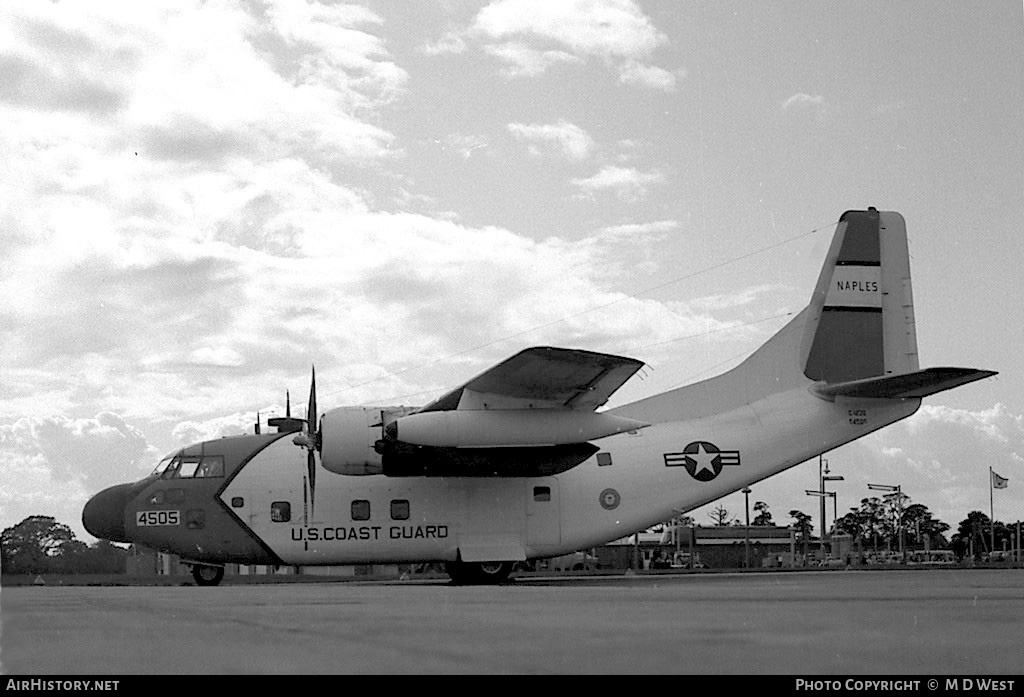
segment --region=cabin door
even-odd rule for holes
[[[558,480],[552,476],[544,478],[533,478],[526,481],[526,493],[527,545],[533,547],[548,545],[557,545],[561,543],[561,519]]]

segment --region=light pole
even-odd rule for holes
[[[819,455],[819,490],[815,491],[805,490],[807,495],[819,497],[820,503],[820,521],[821,533],[819,546],[822,557],[824,557],[825,539],[826,535],[825,518],[825,498],[830,496],[835,498],[835,492],[826,492],[825,487],[825,481],[844,481],[844,476],[829,476],[828,460]],[[835,506],[834,508],[834,518],[835,516]]]
[[[866,484],[870,490],[885,491],[897,494],[897,507],[895,510],[899,552],[902,559],[904,551],[903,539],[902,516],[902,494],[900,485],[869,484]]]
[[[750,524],[749,511],[749,495],[751,491],[749,487],[745,487],[742,491],[745,497],[745,563],[744,568],[749,568],[749,528]]]

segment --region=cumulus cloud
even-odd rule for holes
[[[812,95],[800,92],[793,95],[783,102],[781,106],[782,110],[788,110],[794,108],[822,108],[826,102],[822,95]]]
[[[81,524],[82,509],[88,497],[109,486],[139,479],[152,470],[161,454],[139,428],[113,412],[101,412],[90,418],[61,415],[24,417],[0,422],[0,520],[0,527],[6,528],[32,515],[52,515],[60,522],[70,525],[80,539],[90,540]]]
[[[505,74],[530,76],[540,74],[556,63],[581,62],[593,57],[617,68],[621,83],[669,91],[675,88],[676,73],[648,64],[647,60],[657,48],[667,42],[667,37],[657,29],[633,0],[579,0],[553,3],[540,0],[498,0],[481,9],[470,28],[470,33],[481,38],[487,51],[506,63]]]
[[[662,220],[643,223],[628,223],[604,228],[599,232],[603,236],[636,238],[637,236],[656,239],[661,239],[671,231],[679,228],[679,222],[675,220]]]
[[[464,39],[461,33],[456,31],[449,31],[435,41],[422,45],[419,50],[427,55],[459,54],[465,51],[467,47]]]
[[[255,429],[256,415],[250,412],[238,412],[233,414],[226,415],[200,421],[189,420],[178,423],[172,430],[172,436],[177,444],[183,446],[202,441],[218,439],[222,437],[249,434],[253,433]]]
[[[633,61],[629,61],[619,66],[619,81],[624,84],[649,88],[667,92],[674,91],[676,87],[677,77],[685,75],[685,71],[671,71],[655,66],[647,65]]]
[[[45,468],[54,482],[66,483],[77,478],[94,487],[103,484],[134,479],[145,474],[155,463],[155,452],[149,445],[143,433],[123,420],[120,416],[109,412],[102,412],[92,418],[69,418],[63,415],[43,418],[25,417],[8,424],[0,424],[0,452],[23,460],[27,457],[36,465]]]
[[[583,53],[607,57],[630,57],[649,54],[668,39],[661,32],[657,31],[636,3],[629,0],[578,0],[560,3],[552,3],[541,0],[498,0],[483,8],[475,18],[474,28],[492,37],[499,38],[521,35],[551,40]]]
[[[505,63],[501,73],[507,77],[530,77],[542,74],[552,66],[559,64],[583,64],[583,60],[569,52],[558,50],[539,50],[519,42],[504,42],[485,46],[484,51],[498,58]]]
[[[242,365],[246,360],[243,355],[227,346],[220,346],[214,347],[204,346],[192,352],[189,357],[189,361],[193,364],[228,367],[234,367]]]
[[[952,408],[944,405],[923,405],[916,415],[908,422],[908,428],[916,432],[948,425],[970,430],[996,442],[1006,444],[1017,444],[1024,443],[1024,415],[1013,414],[1005,404],[997,403],[988,409],[976,411]]]
[[[606,165],[592,177],[572,179],[572,183],[585,193],[590,194],[601,191],[612,191],[625,200],[635,201],[641,199],[647,192],[650,185],[664,182],[664,176],[658,171],[643,172],[631,167],[622,167],[611,165]]]
[[[534,124],[512,123],[508,124],[507,129],[518,139],[523,140],[531,144],[531,151],[536,154],[540,154],[539,145],[544,145],[557,148],[563,155],[570,159],[585,159],[592,151],[594,147],[594,140],[586,131],[575,125],[564,120],[551,124]]]
[[[931,507],[941,506],[959,516],[953,523],[959,522],[969,510],[988,510],[989,489],[988,470],[990,466],[1002,475],[1011,479],[1020,478],[1020,453],[1024,452],[1024,414],[1016,414],[1004,404],[998,403],[989,408],[977,410],[955,408],[940,404],[925,404],[912,417],[865,439],[865,445],[873,445],[886,458],[884,467],[880,465],[876,476],[885,483],[919,482],[918,488],[940,491],[941,502],[922,501]],[[1018,490],[1003,492],[1003,505],[1015,506],[1006,499],[1020,501]],[[996,517],[1004,519],[1013,516],[1005,509],[996,511]],[[913,484],[905,483],[904,490],[913,497],[915,493]]]

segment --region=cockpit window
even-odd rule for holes
[[[181,459],[178,457],[174,457],[163,469],[161,476],[164,479],[170,479],[177,478],[179,468],[181,465]]]
[[[224,477],[224,461],[222,456],[206,456],[202,458],[200,465],[197,469],[194,476],[207,478]]]
[[[191,478],[195,476],[195,473],[200,464],[201,460],[199,457],[186,457],[182,459],[181,464],[178,470],[177,476],[181,478]]]
[[[167,455],[161,460],[151,474],[162,475],[178,451]]]
[[[222,456],[180,456],[175,458],[163,468],[162,478],[167,479],[213,478],[224,476],[224,460]]]

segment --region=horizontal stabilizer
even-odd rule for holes
[[[811,388],[815,393],[827,399],[832,399],[837,396],[867,398],[921,398],[998,374],[994,371],[966,368],[940,367],[899,375],[872,378],[829,384],[820,384]]]

